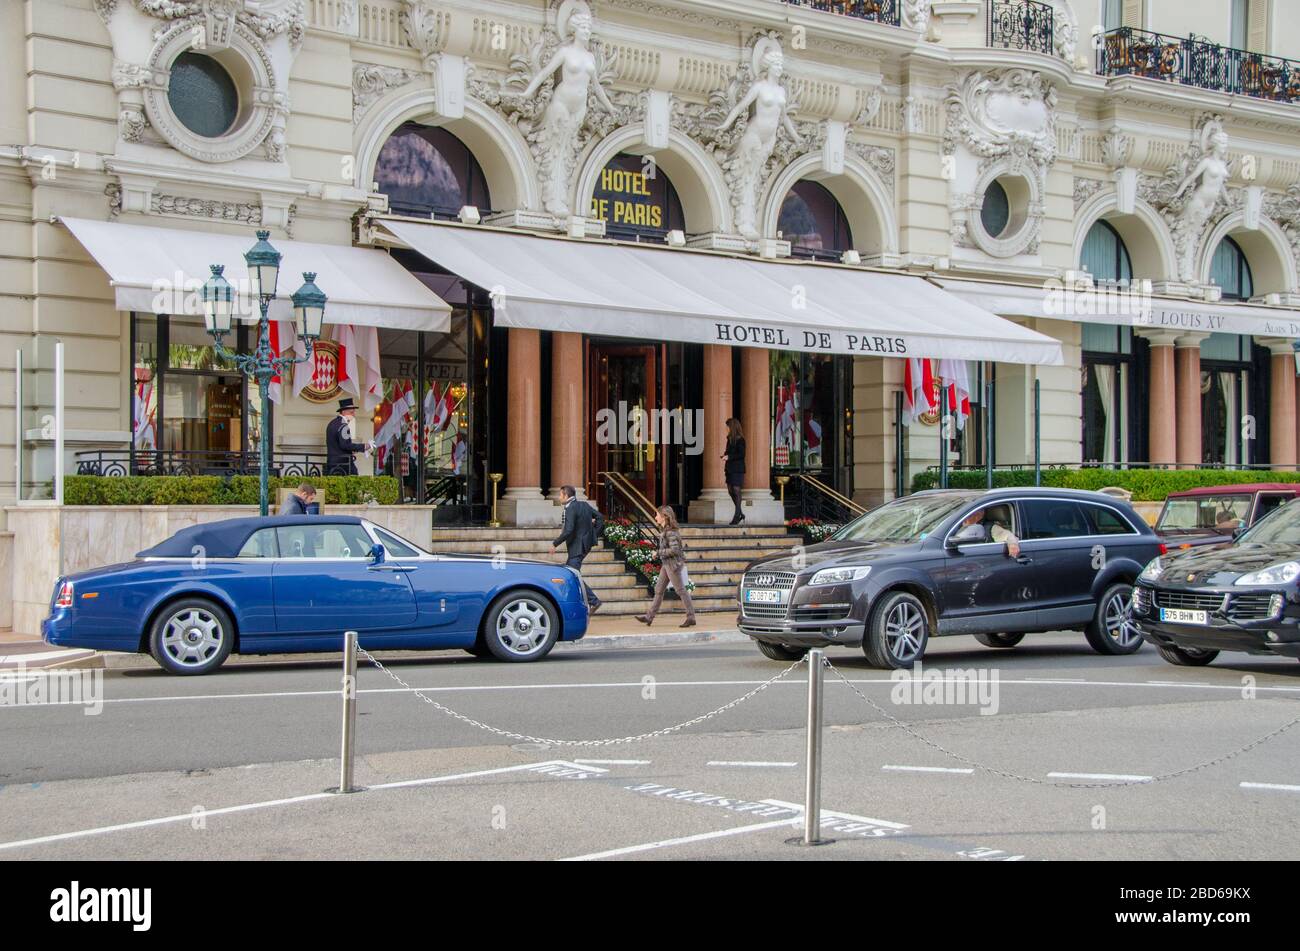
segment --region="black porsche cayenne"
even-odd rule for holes
[[[1230,544],[1192,549],[1154,559],[1140,575],[1132,601],[1132,620],[1142,637],[1157,647],[1164,660],[1180,666],[1200,666],[1210,663],[1222,650],[1300,658],[1300,504],[1288,503],[1261,520]]]

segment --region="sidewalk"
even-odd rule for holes
[[[736,643],[748,640],[735,626],[735,614],[729,611],[700,614],[696,627],[682,630],[679,626],[683,615],[675,614],[661,616],[650,629],[630,617],[592,617],[586,637],[576,642],[561,642],[554,647],[556,652],[644,648],[701,643]],[[148,669],[158,667],[153,659],[146,654],[51,648],[38,639],[10,632],[0,632],[0,670],[22,667],[29,669],[55,667],[81,669]],[[227,660],[225,667],[298,661],[333,661],[341,655],[333,652],[298,654],[234,655]],[[455,651],[381,651],[376,657],[404,659],[444,656]]]

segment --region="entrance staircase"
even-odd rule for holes
[[[737,609],[736,591],[746,565],[757,559],[788,550],[802,540],[779,526],[770,527],[682,525],[681,530],[685,542],[688,573],[695,587],[692,593],[697,613],[714,612],[734,615]],[[433,528],[432,550],[439,553],[500,554],[561,564],[564,560],[563,549],[554,556],[549,554],[550,543],[558,533],[559,528],[438,528]],[[613,549],[602,544],[591,551],[583,565],[583,577],[604,603],[597,617],[638,615],[647,609],[652,598],[644,579],[617,558]],[[660,613],[684,614],[681,602],[670,591]]]

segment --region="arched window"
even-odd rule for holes
[[[677,192],[668,176],[648,156],[620,153],[610,160],[602,171],[592,194],[591,217],[606,221],[606,232],[609,237],[637,241],[663,241],[670,230],[684,230],[684,214]]]
[[[791,242],[793,255],[799,257],[838,260],[842,253],[853,248],[853,239],[844,211],[832,193],[823,186],[813,181],[802,180],[795,183],[784,200],[779,214],[778,227],[784,239]]]
[[[989,236],[995,238],[1000,237],[1007,228],[1010,218],[1010,200],[1004,187],[999,181],[992,181],[985,192],[980,212],[981,223]]]
[[[463,206],[472,205],[484,211],[490,209],[490,197],[481,167],[468,148],[454,135],[444,128],[427,126],[412,122],[400,126],[385,143],[376,162],[374,178],[380,192],[388,196],[390,209],[397,214],[427,217],[454,218]]]
[[[1239,245],[1230,237],[1225,237],[1216,249],[1213,258],[1211,268],[1211,280],[1221,288],[1223,299],[1246,300],[1254,296],[1253,278],[1249,264]]]
[[[1080,261],[1081,266],[1091,274],[1095,281],[1126,284],[1133,279],[1132,266],[1128,250],[1118,232],[1106,221],[1100,220],[1093,224],[1085,238]]]

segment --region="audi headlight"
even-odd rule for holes
[[[1148,563],[1140,575],[1138,580],[1153,582],[1159,579],[1165,570],[1160,557],[1156,557]]]
[[[817,571],[808,583],[811,586],[821,586],[853,582],[866,577],[872,569],[868,566],[855,566],[851,567],[830,568]]]
[[[1241,576],[1235,581],[1235,585],[1276,585],[1290,583],[1300,576],[1300,562],[1293,561],[1270,566],[1264,569]]]

